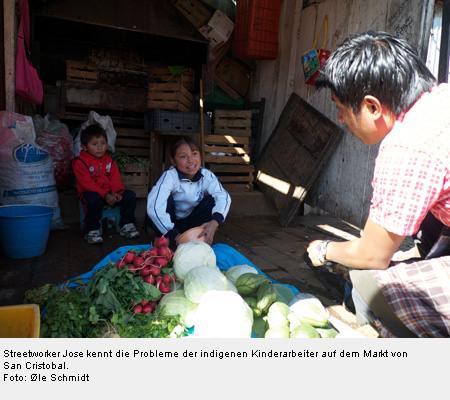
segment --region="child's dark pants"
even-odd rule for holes
[[[171,217],[171,221],[175,224],[175,228],[181,233],[182,233],[190,229],[201,225],[212,220],[212,210],[215,205],[215,202],[212,196],[205,196],[193,210],[189,216],[183,219],[176,219],[175,212],[175,202],[171,194],[168,199],[166,212],[167,211]],[[148,224],[158,237],[162,236],[166,232],[160,232],[151,219],[148,219]]]
[[[97,193],[92,191],[88,191],[81,194],[80,199],[83,205],[85,216],[84,224],[82,228],[83,234],[94,230],[99,230],[103,207],[107,205],[106,201]],[[122,227],[126,224],[135,222],[136,195],[132,190],[125,190],[122,194],[122,200],[115,205],[120,206],[120,213],[121,217],[119,222],[119,226]]]

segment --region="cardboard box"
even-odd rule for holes
[[[216,68],[215,75],[215,80],[218,86],[225,92],[234,99],[238,97],[245,97],[246,94],[249,88],[251,76],[249,70],[243,65],[232,58],[225,56]]]
[[[227,42],[231,35],[234,29],[234,22],[225,14],[219,10],[217,10],[207,24],[203,26],[199,29],[200,33],[206,38],[207,38],[210,43],[211,50],[215,52]]]

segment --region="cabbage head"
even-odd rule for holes
[[[192,268],[200,266],[216,268],[216,256],[211,246],[201,241],[195,241],[193,242],[184,243],[178,246],[174,254],[173,261],[174,271],[178,280],[183,281],[187,272]]]
[[[165,294],[161,299],[158,305],[159,307],[163,308],[164,315],[172,316],[173,315],[180,315],[181,319],[183,323],[186,328],[190,328],[195,325],[195,318],[198,304],[192,302],[186,298],[183,290],[177,290],[170,293]]]
[[[251,336],[253,321],[253,312],[240,295],[230,291],[215,291],[214,290],[206,293],[202,298],[197,310],[196,321],[194,329],[194,337],[207,338],[250,338]]]
[[[213,290],[218,291],[228,291],[228,280],[220,271],[217,267],[213,268],[200,266],[201,267],[196,267],[188,271],[185,277],[184,284],[184,293],[187,299],[195,303],[199,303],[203,295],[209,291]]]
[[[238,278],[238,277],[244,273],[253,273],[257,274],[259,273],[255,268],[245,264],[241,265],[236,265],[229,268],[225,273],[226,277],[235,285]]]
[[[236,293],[239,293],[236,286],[229,280],[228,281],[228,290],[232,291]]]

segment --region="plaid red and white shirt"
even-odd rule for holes
[[[410,236],[418,231],[421,223],[429,211],[445,225],[450,226],[450,85],[441,84],[430,92],[422,95],[412,108],[398,118],[392,130],[384,139],[380,146],[375,166],[373,182],[373,196],[369,216],[374,222],[392,233],[403,236]],[[403,323],[419,337],[450,337],[450,257],[442,257],[437,259],[395,265],[384,271],[371,271],[390,306]],[[380,324],[379,328],[382,336],[388,337],[393,335]]]

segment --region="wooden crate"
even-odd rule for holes
[[[191,111],[193,104],[193,95],[187,90],[185,86],[179,83],[149,83],[149,88],[147,106],[150,109],[156,108],[164,110],[187,112]]]
[[[252,137],[252,132],[251,128],[252,126],[252,110],[214,110],[214,133],[221,135],[227,135],[247,137]]]
[[[203,5],[201,1],[197,0],[172,0],[172,3],[184,16],[187,19],[194,25],[196,29],[199,29],[209,21],[211,17],[211,12]]]
[[[251,144],[252,139],[248,137],[244,137],[224,135],[204,135],[204,141],[205,145],[204,150],[204,160],[206,163],[227,164],[250,164]]]
[[[97,83],[98,79],[98,70],[97,65],[83,61],[66,60],[66,81],[73,81],[89,83]]]
[[[115,145],[115,150],[126,154],[130,156],[149,159],[150,155],[150,135],[144,132],[144,129],[139,128],[123,127],[117,127],[116,125],[115,129],[117,134]]]
[[[189,92],[194,92],[195,76],[194,71],[195,70],[191,69],[179,75],[172,75],[168,67],[161,68],[149,68],[149,72],[148,74],[150,79],[159,80],[163,83],[167,82],[168,83],[178,83],[184,85]]]
[[[250,191],[253,189],[254,175],[254,165],[250,164],[239,165],[225,164],[213,164],[211,163],[206,165],[218,178],[221,183],[226,190],[231,191]]]
[[[120,173],[122,180],[125,189],[133,190],[136,194],[136,198],[146,198],[148,194],[149,190],[149,165],[140,165],[137,163],[131,163],[127,164],[121,168]]]

